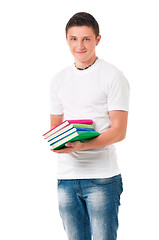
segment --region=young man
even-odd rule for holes
[[[117,239],[118,218],[118,210],[120,203],[120,196],[122,192],[122,180],[116,157],[115,148],[112,144],[120,141],[124,139],[126,134],[128,111],[129,89],[128,82],[120,71],[112,65],[100,59],[96,56],[95,47],[99,44],[101,37],[99,33],[99,27],[97,22],[92,15],[82,12],[74,15],[69,21],[66,26],[66,38],[75,62],[72,66],[66,68],[57,74],[51,82],[51,129],[59,124],[64,120],[68,119],[92,119],[94,123],[94,128],[101,134],[98,137],[83,143],[79,141],[67,143],[64,149],[52,151],[58,153],[58,188],[59,210],[69,240],[91,240],[92,236],[94,240],[113,240]]]

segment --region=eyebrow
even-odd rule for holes
[[[83,38],[91,38],[91,36],[83,36]],[[72,36],[68,36],[71,37],[78,37],[76,36],[70,35]]]

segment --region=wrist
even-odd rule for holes
[[[88,148],[88,142],[81,142],[80,149],[80,151],[85,150],[89,149]]]

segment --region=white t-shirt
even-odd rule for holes
[[[64,69],[60,72],[52,79],[50,87],[51,109],[51,114],[55,115],[64,114],[64,120],[79,119],[92,119],[95,130],[101,133],[108,130],[111,125],[111,122],[109,118],[109,111],[118,110],[128,111],[129,99],[129,85],[123,74],[114,66],[98,58],[92,66],[85,70],[79,70],[73,65],[70,66]],[[58,179],[78,179],[101,178],[105,178],[114,176],[120,173],[119,167],[118,167],[116,154],[114,145],[110,145],[104,147],[74,152],[70,154],[58,154]]]

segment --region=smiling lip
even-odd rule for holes
[[[79,54],[86,53],[86,51],[81,52],[77,52],[77,51],[75,52]]]

